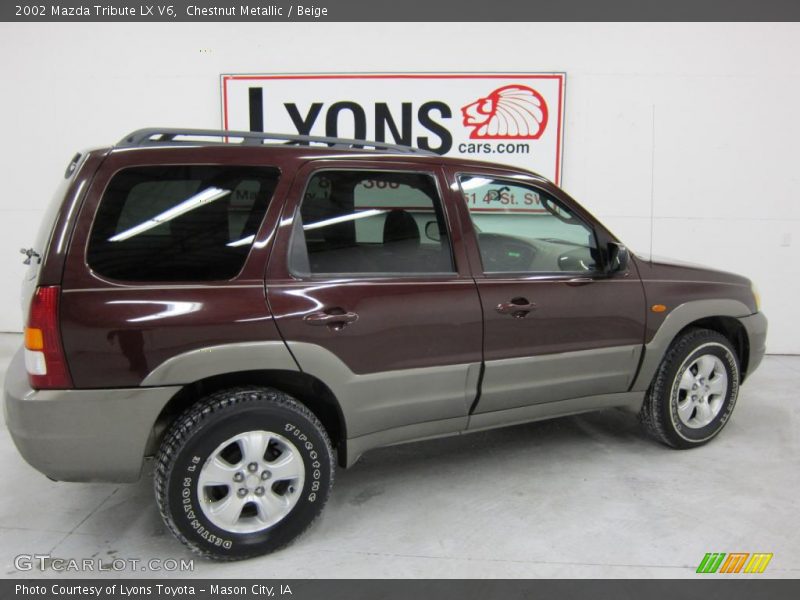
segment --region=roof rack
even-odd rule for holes
[[[350,139],[333,137],[294,135],[263,132],[168,128],[147,128],[132,132],[117,143],[116,147],[125,148],[163,145],[187,142],[199,142],[213,144],[226,144],[237,143],[245,145],[262,145],[268,142],[280,142],[286,145],[300,145],[323,144],[331,148],[360,150],[369,149],[373,151],[411,154],[434,155],[432,152],[408,146],[375,141]],[[198,140],[195,138],[220,138],[219,142],[205,140]],[[241,142],[231,142],[229,138],[241,138]]]

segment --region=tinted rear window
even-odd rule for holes
[[[275,188],[279,175],[277,169],[257,167],[201,166],[162,166],[125,169],[115,175],[109,184],[99,207],[90,237],[87,260],[90,267],[99,274],[113,279],[135,281],[202,281],[231,279],[241,270]]]

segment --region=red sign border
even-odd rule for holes
[[[555,181],[557,185],[561,185],[563,156],[564,110],[566,79],[566,72],[542,72],[538,73],[363,73],[341,74],[224,74],[220,75],[222,113],[221,118],[223,130],[228,130],[228,82],[236,80],[326,80],[359,79],[407,79],[411,80],[442,79],[511,79],[528,80],[555,79],[559,81],[556,152]]]

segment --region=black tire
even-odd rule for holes
[[[284,393],[270,388],[253,387],[227,390],[213,394],[191,407],[174,422],[166,433],[156,458],[154,477],[155,495],[162,518],[174,535],[194,552],[211,559],[227,561],[244,559],[272,552],[287,545],[308,528],[321,512],[329,496],[334,476],[333,450],[325,429],[313,413]],[[205,507],[219,499],[246,503],[234,519],[250,528],[261,527],[262,521],[257,521],[259,501],[254,495],[262,485],[258,479],[265,479],[259,496],[264,497],[266,488],[288,507],[288,513],[275,523],[255,531],[226,530],[211,521]],[[221,456],[221,452],[234,453],[232,459],[223,463],[245,474],[243,483],[229,483],[228,487],[199,485],[200,475],[212,455]],[[264,466],[249,473],[243,446],[230,440],[251,432],[269,440],[266,451],[261,451]],[[281,459],[287,451],[299,475],[295,480],[269,482],[268,461]],[[238,499],[234,498],[239,490],[248,490]],[[237,461],[236,450],[242,452]]]
[[[686,449],[700,446],[710,441],[722,430],[733,412],[738,395],[740,376],[738,357],[730,341],[717,332],[700,328],[686,330],[675,339],[665,355],[656,373],[639,414],[642,425],[651,437],[673,448]],[[708,357],[716,365],[712,372],[713,378],[705,378],[705,382],[698,384],[700,403],[695,403],[692,388],[681,389],[681,382],[684,375],[691,381],[700,374],[695,371],[698,359]],[[722,376],[722,370],[727,378],[725,393],[708,396],[711,400],[703,400],[703,392],[712,380]],[[707,424],[698,412],[705,401],[707,406],[713,404],[719,408],[709,412],[715,415]],[[687,413],[693,416],[687,419]]]

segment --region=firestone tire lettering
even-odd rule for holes
[[[663,359],[655,375],[639,414],[640,421],[645,430],[652,438],[674,448],[685,449],[700,446],[710,441],[722,430],[730,418],[737,400],[740,380],[740,366],[735,350],[728,339],[716,332],[705,329],[688,329],[680,334],[673,342]],[[678,403],[678,381],[689,363],[704,355],[714,356],[719,359],[726,372],[728,384],[718,412],[705,426],[692,428],[685,426],[677,415]]]
[[[209,396],[187,410],[167,431],[156,459],[154,478],[156,497],[162,517],[171,532],[194,552],[211,559],[227,561],[244,559],[274,551],[288,544],[309,527],[319,515],[330,494],[334,474],[333,451],[325,429],[313,413],[284,393],[270,388],[256,387],[227,390]],[[253,429],[280,433],[292,440],[301,455],[305,474],[302,492],[296,504],[286,516],[269,527],[250,533],[224,530],[210,522],[199,505],[198,484],[202,465],[218,445],[232,436]]]

